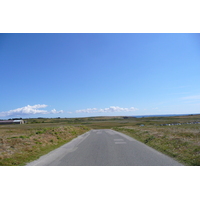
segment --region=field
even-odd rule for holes
[[[13,166],[25,165],[26,163],[34,160],[56,148],[68,142],[79,135],[88,132],[89,128],[82,126],[72,126],[60,124],[52,124],[46,123],[48,124],[33,124],[11,125],[0,125],[0,165],[7,166]]]
[[[200,122],[200,115],[191,115],[189,116],[163,117],[147,117],[143,118],[123,117],[99,117],[77,118],[48,118],[26,119],[27,123],[19,125],[0,125],[0,165],[8,166],[11,165],[24,165],[28,162],[32,161],[67,142],[81,134],[82,134],[92,129],[113,129],[124,133],[172,157],[185,165],[200,166]]]

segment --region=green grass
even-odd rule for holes
[[[14,136],[10,135],[10,134],[2,135],[1,139],[0,152],[0,165],[5,166],[25,165],[25,164],[34,160],[56,148],[57,148],[66,143],[70,141],[79,135],[84,133],[90,129],[84,126],[63,126],[39,128],[35,126],[35,127],[31,129],[27,127],[23,127],[21,130],[19,126],[16,126],[16,129],[12,128],[17,131],[11,133],[16,135]],[[2,126],[1,129],[2,131]]]
[[[191,116],[163,117],[131,118],[115,117],[98,117],[76,118],[48,118],[26,119],[27,124],[17,125],[0,125],[0,165],[25,165],[26,163],[34,160],[54,149],[62,145],[81,134],[86,132],[91,129],[113,129],[124,133],[148,145],[186,165],[200,166],[200,124],[187,124],[172,126],[160,126],[160,124],[181,123],[200,121],[200,115],[193,115]],[[145,126],[140,126],[142,124]]]
[[[146,126],[144,129],[136,127],[122,127],[112,128],[115,130],[126,134],[130,136],[163,153],[186,165],[195,166],[200,166],[200,134],[194,131],[197,127],[194,127],[193,133],[190,126],[189,128],[191,132],[189,134],[187,128],[174,127],[160,128],[152,126]]]

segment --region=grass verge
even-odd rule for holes
[[[0,144],[0,166],[21,166],[27,163],[37,159],[41,156],[57,148],[89,130],[89,128],[85,126],[61,126],[59,127],[47,127],[39,128],[23,129],[23,131],[17,127],[9,131],[9,133],[1,135]]]
[[[188,126],[182,127],[178,126],[174,127],[162,127],[146,126],[144,127],[120,127],[112,128],[115,130],[126,134],[130,136],[163,153],[169,156],[185,165],[194,166],[199,166],[200,164],[200,134],[199,127],[196,127],[196,129],[194,125],[192,130],[192,128]]]

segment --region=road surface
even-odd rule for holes
[[[29,166],[181,166],[181,164],[169,157],[159,152],[136,140],[122,133],[113,130],[107,129],[101,129],[99,130],[92,130],[74,139],[70,142],[55,150],[39,158],[39,159],[27,164]]]

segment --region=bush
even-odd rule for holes
[[[154,139],[156,138],[152,135],[150,136],[144,140],[144,142],[145,144]]]

